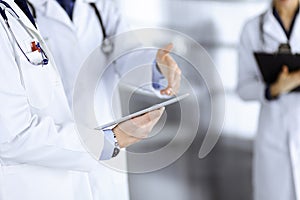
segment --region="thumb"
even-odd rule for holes
[[[161,117],[165,109],[164,107],[161,108],[148,113],[150,121],[147,122],[149,123],[144,124],[150,128],[150,132],[152,129],[157,123]]]
[[[289,72],[289,70],[287,66],[285,64],[282,69],[282,71],[284,74],[288,74]]]
[[[149,115],[149,119],[150,117],[151,121],[159,119],[162,115],[165,109],[165,107],[162,107],[162,108],[152,111],[148,113]]]
[[[132,119],[131,119],[133,123],[137,125],[137,126],[141,126],[152,122],[154,120],[158,120],[161,116],[164,110],[164,107],[153,111],[151,111],[141,116],[136,117]]]

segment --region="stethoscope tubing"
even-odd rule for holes
[[[112,52],[114,48],[113,42],[109,39],[107,34],[106,31],[103,20],[102,16],[100,12],[95,3],[89,3],[89,4],[93,9],[96,15],[99,22],[99,24],[101,28],[103,38],[102,40],[101,49],[103,53],[108,54],[112,53]],[[28,1],[27,2],[28,4],[31,9],[32,13],[33,16],[36,21],[37,16],[36,14],[36,10],[33,4]]]
[[[8,18],[5,12],[6,11],[12,15],[24,29],[29,36],[34,39],[35,38],[33,35],[27,28],[23,22],[17,14],[11,7],[9,4],[2,0],[0,0],[0,5],[4,5],[5,6],[0,6],[0,12],[3,19],[13,39],[16,43],[18,47],[24,56],[27,60],[27,61],[33,65],[41,65],[43,66],[48,64],[48,58],[46,54],[40,46],[39,43],[37,44],[41,52],[42,60],[41,62],[37,63],[32,62],[28,57],[22,48],[17,39],[15,35],[12,30],[8,21]]]

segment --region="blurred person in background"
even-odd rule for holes
[[[254,149],[253,177],[254,195],[255,200],[300,200],[300,161],[300,93],[291,91],[300,85],[300,71],[290,72],[287,66],[282,66],[282,70],[275,83],[268,85],[264,83],[263,79],[253,53],[258,52],[274,53],[278,51],[280,45],[285,44],[290,45],[291,53],[300,53],[300,30],[299,7],[299,0],[273,0],[271,7],[264,13],[247,22],[242,32],[239,48],[239,60],[238,93],[241,98],[248,101],[253,100],[260,101],[261,105],[257,134]]]

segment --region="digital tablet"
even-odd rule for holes
[[[100,126],[95,128],[97,130],[102,130],[104,129],[120,123],[128,120],[133,118],[144,114],[154,110],[158,109],[162,107],[164,107],[182,100],[190,95],[188,93],[177,97],[175,97],[173,98],[158,104],[156,104],[152,106],[142,110],[126,116],[121,118],[117,120]]]
[[[265,82],[270,85],[276,81],[279,75],[282,70],[282,68],[285,64],[288,67],[290,72],[292,72],[300,69],[300,54],[296,54],[278,53],[273,54],[257,52],[254,55],[262,75]],[[296,89],[292,91],[300,91],[300,88],[296,88]]]

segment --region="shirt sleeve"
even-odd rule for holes
[[[114,134],[112,130],[109,129],[107,130],[102,131],[104,132],[104,145],[100,158],[100,160],[108,160],[112,158],[113,153],[115,146],[114,144],[115,142]]]
[[[155,60],[152,65],[152,87],[157,90],[159,90],[163,89],[166,85],[166,81],[163,75],[158,68],[158,66],[156,60]]]

